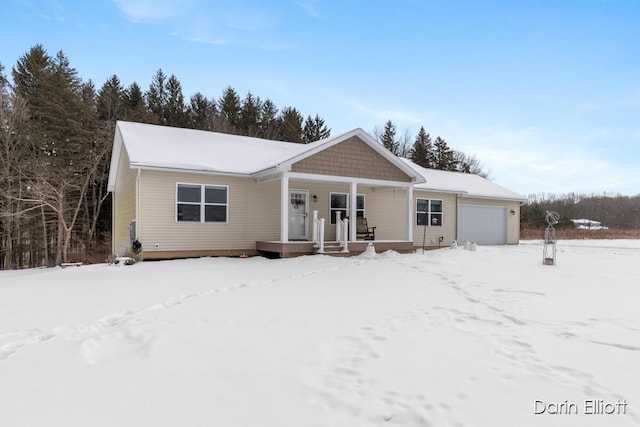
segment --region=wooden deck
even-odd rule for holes
[[[312,242],[308,241],[292,241],[288,242],[272,241],[256,241],[256,249],[259,254],[269,257],[287,258],[306,255],[312,255],[316,253]],[[348,246],[349,252],[347,253],[328,251],[323,255],[348,256],[359,255],[365,251],[369,243],[372,243],[377,253],[380,253],[389,250],[393,250],[400,253],[410,253],[414,252],[414,246],[412,241],[394,241],[386,240],[366,241],[360,240],[356,242],[349,242]],[[333,242],[324,242],[330,244]]]

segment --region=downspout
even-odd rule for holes
[[[411,185],[407,188],[407,240],[413,243],[413,209],[414,211],[413,204],[413,184],[409,184]]]
[[[136,183],[135,206],[135,239],[140,241],[140,229],[141,225],[140,216],[141,212],[140,199],[141,177],[141,169],[137,169]]]
[[[456,201],[456,211],[455,215],[456,219],[455,225],[456,223],[456,234],[455,239],[458,243],[459,239],[459,211],[460,201],[463,196],[462,194],[457,194]]]
[[[116,247],[116,229],[115,225],[116,215],[116,197],[117,185],[114,185],[113,191],[111,192],[112,196],[112,216],[111,214],[112,219],[111,223],[112,231],[112,247],[111,256],[117,254]]]

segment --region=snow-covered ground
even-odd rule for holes
[[[121,267],[102,265],[0,273],[0,426],[292,426],[640,426],[640,241],[559,241],[556,266],[542,266],[542,243],[530,241],[517,246],[479,247],[477,252],[446,249],[406,255],[392,253],[345,258],[314,256],[283,260],[213,258],[143,263]]]

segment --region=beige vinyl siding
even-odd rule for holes
[[[355,136],[293,164],[291,170],[295,172],[348,177],[387,180],[405,182],[410,182],[411,178],[364,142]]]
[[[356,192],[365,196],[365,216],[370,227],[376,226],[376,239],[401,240],[406,240],[407,231],[406,222],[406,189],[374,189],[368,186],[359,185]],[[330,193],[350,193],[350,184],[337,184],[295,181],[291,180],[289,187],[301,190],[308,190],[310,199],[309,210],[309,218],[311,218],[313,210],[318,210],[318,218],[325,218],[325,239],[329,241],[335,240],[336,234],[336,224],[330,224]],[[317,202],[312,201],[314,193],[317,197]],[[312,224],[310,219],[309,230],[311,230]]]
[[[129,249],[130,244],[129,233],[129,225],[131,221],[135,219],[135,202],[136,180],[137,170],[130,168],[128,155],[123,145],[120,155],[119,164],[116,180],[115,189],[112,195],[113,199],[114,209],[113,239],[112,248],[113,252],[118,255],[124,255]]]
[[[457,194],[430,192],[414,190],[413,205],[413,231],[414,245],[421,248],[424,240],[426,247],[441,246],[448,246],[456,239],[457,233]],[[441,226],[429,226],[425,227],[416,225],[417,198],[435,200],[442,200],[443,204],[443,221]],[[439,243],[440,236],[444,238],[442,243]]]
[[[245,178],[153,171],[144,170],[141,177],[140,196],[140,239],[145,253],[155,251],[255,249],[255,241],[260,240],[279,240],[280,212],[280,182],[276,181],[258,184],[254,179]],[[176,183],[185,183],[228,186],[228,223],[193,223],[176,221]]]
[[[406,189],[394,188],[377,188],[364,190],[367,222],[370,227],[376,227],[375,234],[376,240],[407,240],[407,193]],[[361,193],[364,191],[357,191]]]
[[[460,200],[460,204],[476,205],[483,206],[494,206],[505,207],[507,210],[507,244],[519,244],[520,216],[520,202],[516,201],[509,201],[490,199],[463,197]],[[512,210],[515,214],[510,214]]]

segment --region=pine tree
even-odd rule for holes
[[[433,168],[433,145],[429,134],[425,131],[424,127],[421,127],[419,132],[416,137],[412,148],[410,152],[410,159],[415,163],[426,168]]]
[[[438,135],[434,143],[434,149],[435,153],[434,160],[434,167],[439,170],[456,171],[455,162],[453,152],[449,147],[445,140]]]
[[[275,104],[270,99],[266,99],[261,106],[260,117],[260,121],[259,125],[260,127],[258,136],[262,138],[272,139],[276,139],[279,132],[278,110]]]
[[[324,120],[317,113],[313,118],[309,115],[306,120],[304,126],[303,131],[303,135],[302,139],[305,144],[327,138],[331,135],[331,131],[326,125]]]
[[[141,88],[135,81],[124,91],[124,98],[125,114],[124,119],[130,121],[144,123],[157,123],[157,119],[154,114],[149,111]]]
[[[119,79],[116,75],[113,75],[105,82],[99,91],[97,97],[97,107],[98,117],[102,120],[114,121],[124,119],[126,114],[125,93],[124,89]]]
[[[86,153],[91,150],[92,134],[89,122],[96,109],[87,99],[95,97],[91,86],[83,85],[63,52],[59,51],[53,59],[40,46],[36,46],[27,54],[21,58],[14,70],[14,80],[21,82],[19,87],[26,89],[21,95],[25,97],[30,113],[30,124],[29,135],[34,147],[28,175],[23,178],[29,182],[30,194],[22,200],[36,207],[46,208],[55,218],[56,265],[67,261],[71,237],[79,217],[87,188],[97,164],[87,159]],[[43,210],[43,227],[47,228],[48,221]],[[29,90],[35,87],[39,89],[35,92]]]
[[[230,131],[234,131],[238,128],[241,108],[241,101],[236,91],[231,86],[227,86],[218,102],[218,108],[221,114],[226,120],[230,127]]]
[[[168,95],[166,91],[166,76],[162,70],[163,69],[158,69],[152,79],[152,81],[146,94],[146,100],[149,111],[155,115],[155,124],[167,124],[166,108],[168,103]]]
[[[383,146],[396,155],[398,154],[399,143],[396,139],[396,127],[391,120],[388,120],[385,125],[384,131],[380,137],[380,141],[383,145]]]
[[[214,129],[214,122],[217,111],[215,101],[209,101],[202,93],[198,92],[190,98],[190,105],[187,109],[188,121],[188,126],[195,129],[213,131]]]
[[[239,119],[238,128],[243,135],[252,136],[258,136],[260,132],[260,126],[262,103],[261,99],[258,97],[254,97],[251,92],[248,92],[242,103],[242,106],[239,113]]]
[[[164,124],[175,127],[187,127],[187,116],[181,84],[175,75],[172,74],[168,79],[165,85],[166,100],[166,104],[164,107],[165,116],[166,120]]]
[[[303,130],[302,128],[303,118],[300,112],[294,107],[286,107],[282,109],[280,117],[280,140],[290,142],[302,143],[302,134]]]

